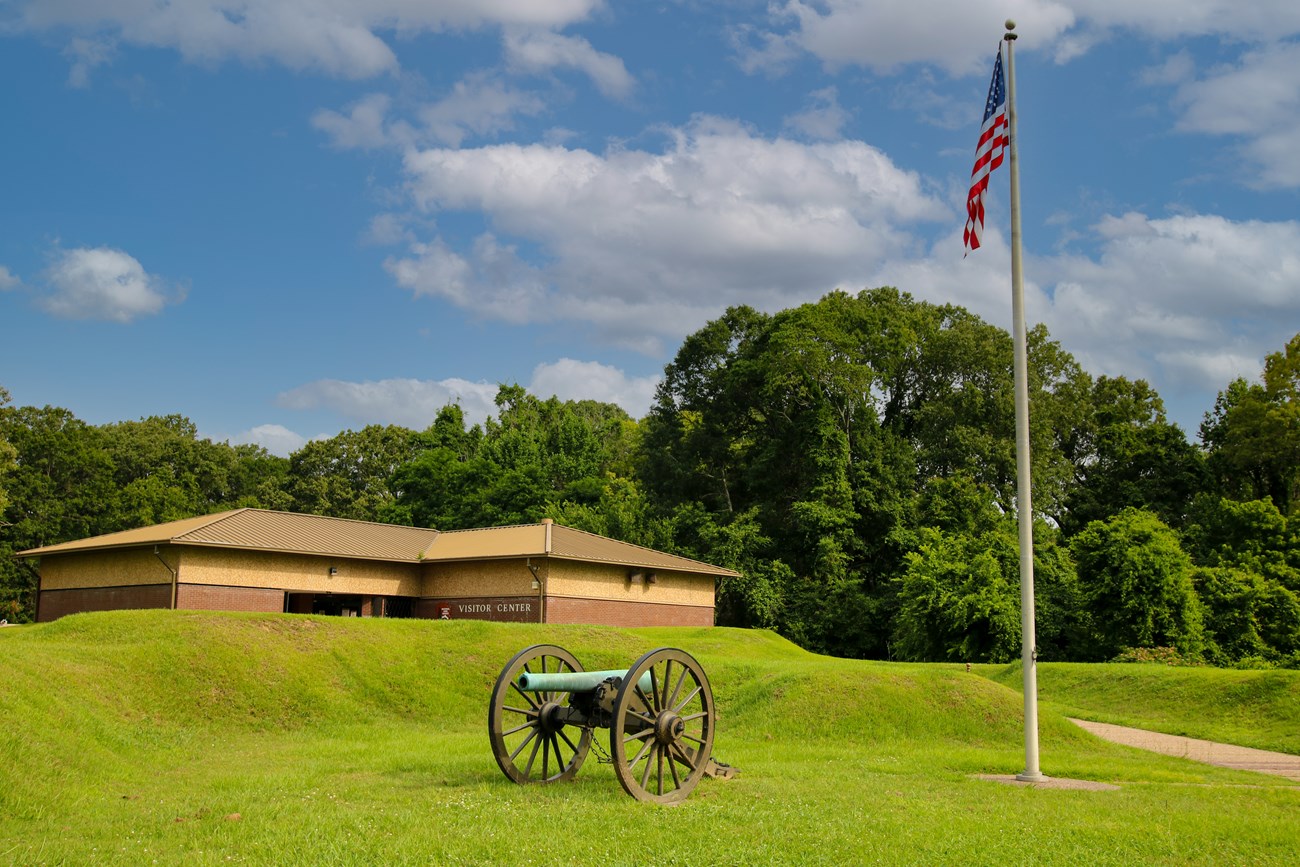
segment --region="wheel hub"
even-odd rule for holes
[[[667,711],[660,714],[656,720],[655,729],[655,737],[660,744],[671,744],[679,740],[684,733],[686,727],[684,722],[677,713]]]

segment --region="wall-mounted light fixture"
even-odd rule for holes
[[[628,573],[627,580],[628,584],[653,584],[657,583],[657,577],[655,573],[641,570],[634,570]]]
[[[328,570],[329,577],[335,577],[338,573],[338,567],[334,566],[330,566]]]

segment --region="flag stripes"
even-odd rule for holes
[[[984,227],[985,215],[984,203],[990,174],[1002,164],[1004,153],[1009,144],[1007,116],[1006,92],[1001,49],[1000,45],[996,59],[973,169],[967,204],[967,220],[963,235],[964,246],[968,252],[979,248]]]

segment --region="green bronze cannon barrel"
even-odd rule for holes
[[[585,692],[593,690],[601,683],[611,677],[623,678],[628,674],[627,670],[606,670],[604,671],[570,671],[554,673],[531,672],[525,671],[518,676],[517,683],[520,689],[530,691],[557,692]],[[652,679],[648,671],[640,678],[639,685],[644,693],[652,690]]]

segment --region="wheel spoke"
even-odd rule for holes
[[[537,722],[533,720],[524,723],[511,729],[502,732],[502,736],[509,736],[517,733],[525,729],[534,728],[537,726]]]
[[[689,698],[680,705],[677,704],[677,698],[680,693],[681,688],[689,672],[685,667],[683,667],[672,693],[671,697],[665,701],[665,707],[671,708],[675,711],[689,702]]]
[[[535,728],[514,750],[509,757],[512,762],[527,745],[539,734]]]
[[[701,687],[697,686],[685,699],[683,699],[680,703],[673,705],[672,710],[677,713],[693,701],[701,692]]]
[[[544,738],[537,738],[535,741],[524,771],[525,778],[531,778],[531,771],[539,749],[543,742]]]
[[[540,708],[540,706],[536,700],[526,692],[512,679],[510,685],[514,690],[517,693],[531,706],[534,711]]]
[[[566,742],[572,750],[575,755],[579,752],[579,747],[573,743],[563,729],[558,730],[558,736]]]
[[[651,759],[653,757],[648,757],[646,762],[644,771],[640,783],[642,789],[648,790],[648,781],[653,765]]]
[[[693,771],[697,766],[695,762],[679,744],[673,744],[673,749],[679,761]]]

